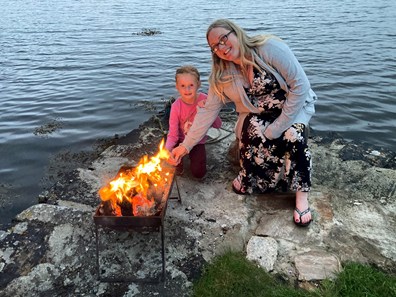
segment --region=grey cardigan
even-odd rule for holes
[[[280,137],[293,123],[301,123],[307,125],[315,111],[314,104],[317,98],[311,87],[307,77],[300,64],[288,46],[282,41],[272,38],[264,44],[253,54],[254,58],[258,65],[275,76],[281,87],[286,93],[286,98],[280,115],[274,122],[267,126],[264,132],[265,137],[269,139],[274,139]],[[252,113],[260,114],[263,110],[253,106],[247,96],[243,86],[244,79],[234,63],[230,62],[228,68],[226,75],[231,75],[233,78],[232,82],[224,86],[224,94],[226,97],[226,102],[223,102],[220,97],[215,94],[213,90],[209,88],[207,101],[204,108],[199,109],[192,125],[182,144],[186,148],[188,152],[204,137],[219,113],[225,103],[230,102],[234,102],[238,116],[238,120],[235,127],[236,138],[240,138],[243,121],[247,114]]]

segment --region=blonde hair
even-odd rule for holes
[[[190,74],[196,77],[198,83],[199,81],[200,83],[200,74],[197,68],[191,65],[185,65],[176,69],[175,80],[177,83],[177,76],[181,74]]]
[[[233,22],[227,19],[218,19],[209,26],[206,33],[207,41],[209,33],[212,29],[220,27],[230,31],[233,31],[237,38],[240,46],[240,56],[242,74],[247,78],[247,70],[250,65],[259,70],[261,70],[253,58],[253,50],[266,42],[269,38],[279,38],[273,35],[269,34],[252,36],[248,36],[244,30]],[[217,95],[224,101],[225,97],[223,90],[225,84],[230,83],[234,78],[230,75],[225,75],[227,69],[232,62],[224,60],[218,57],[216,53],[212,53],[212,69],[209,78],[209,84]]]

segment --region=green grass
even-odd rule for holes
[[[385,297],[396,296],[396,277],[385,274],[371,267],[354,263],[346,264],[342,271],[334,281],[326,280],[321,283],[318,288],[313,291],[307,291],[296,288],[287,283],[282,283],[250,261],[246,260],[245,256],[241,253],[228,252],[214,259],[213,263],[207,265],[204,270],[202,276],[198,281],[194,283],[193,292],[193,297],[242,297],[273,297],[295,297],[299,296],[310,297],[335,297],[339,296],[352,297]]]
[[[396,296],[396,276],[388,275],[372,267],[356,263],[347,263],[344,267],[342,272],[338,276],[336,280],[332,281],[327,280],[322,282],[322,296],[359,297],[381,297]]]

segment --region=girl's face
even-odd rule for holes
[[[221,59],[237,63],[239,62],[240,55],[239,44],[238,40],[234,32],[221,27],[216,27],[211,30],[208,35],[208,44],[214,53]]]
[[[197,92],[200,86],[200,83],[194,75],[188,73],[184,73],[182,74],[178,74],[177,77],[176,84],[176,88],[181,96],[182,100],[188,103],[193,103],[195,100],[197,96]]]

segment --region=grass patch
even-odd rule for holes
[[[275,278],[253,263],[247,260],[243,254],[239,253],[228,252],[223,255],[216,258],[213,263],[206,266],[202,276],[194,285],[193,292],[194,297],[223,297],[241,296],[246,297],[250,296],[254,297],[267,296],[308,296],[306,291],[296,289],[276,281]]]
[[[312,291],[308,291],[293,287],[288,283],[281,282],[272,275],[246,259],[242,253],[228,252],[223,255],[216,257],[212,263],[205,266],[202,277],[194,283],[193,292],[193,297],[231,297],[235,296],[252,297],[294,297],[301,296],[308,297],[312,296],[331,297],[343,296],[348,297],[360,297],[364,296],[377,297],[381,297],[396,296],[396,277],[381,272],[371,267],[354,263],[347,264],[342,271],[334,281],[326,280],[321,283],[318,288]]]
[[[389,275],[370,266],[356,263],[349,263],[344,266],[343,270],[334,281],[326,280],[322,282],[321,290],[322,296],[330,297],[334,296],[357,297],[367,296],[368,297],[385,297],[396,296],[396,276]]]

